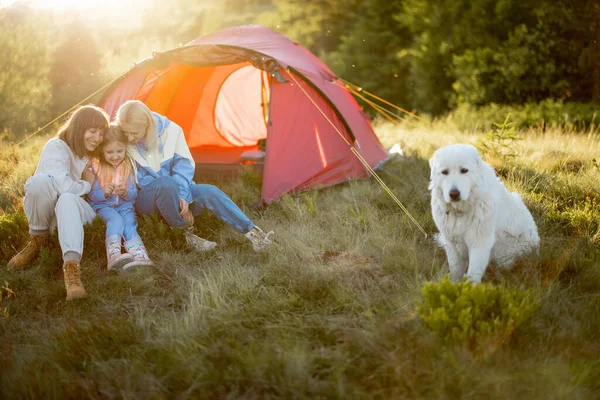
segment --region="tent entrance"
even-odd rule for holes
[[[252,162],[243,153],[255,155],[260,151],[258,143],[265,140],[267,136],[268,109],[270,94],[269,77],[267,73],[258,69],[247,63],[216,67],[205,67],[209,70],[214,69],[201,92],[201,97],[194,120],[186,134],[186,139],[196,163],[196,179],[217,179],[235,177],[244,164],[251,164],[262,174],[263,160],[254,158]]]
[[[262,173],[262,161],[255,156],[259,150],[258,143],[266,139],[270,93],[270,77],[268,73],[255,67],[249,61],[234,64],[213,66],[196,66],[174,63],[155,75],[147,77],[136,98],[143,101],[153,110],[164,115],[181,126],[185,134],[188,146],[196,162],[196,178],[200,179],[224,178],[236,176],[245,163],[255,165]],[[250,161],[241,155],[249,151],[253,153]]]

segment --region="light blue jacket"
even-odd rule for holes
[[[195,162],[187,145],[183,131],[178,125],[160,114],[152,113],[156,122],[158,137],[158,142],[160,161],[160,166],[159,170],[154,170],[148,160],[149,153],[144,139],[136,144],[130,144],[128,150],[130,155],[135,162],[136,175],[138,186],[142,189],[158,177],[169,176],[175,179],[178,184],[180,197],[189,203],[193,202],[190,190],[190,185],[194,183],[193,179],[195,168]]]

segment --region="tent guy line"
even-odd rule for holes
[[[297,85],[312,103],[332,126],[338,134],[345,142],[352,152],[384,189],[402,210],[424,235],[425,237],[429,236],[426,232],[414,217],[389,188],[371,167],[358,151],[345,137],[302,87],[293,75],[288,69],[287,71]],[[61,118],[92,97],[110,86],[121,78],[125,73],[111,81],[82,100],[74,105],[69,109],[58,116],[36,131],[19,142],[17,146],[25,142]],[[350,85],[346,84],[344,87],[354,94],[357,94],[353,89]],[[359,96],[370,104],[370,102],[362,96]],[[414,114],[407,112],[406,113],[417,118]],[[401,108],[395,107],[401,110]]]
[[[104,90],[99,106],[112,116],[124,101],[134,99],[142,101],[152,110],[168,117],[183,129],[195,163],[195,176],[200,179],[223,178],[234,174],[249,165],[263,175],[260,204],[268,204],[286,194],[343,183],[347,180],[374,176],[390,196],[425,235],[425,231],[374,171],[389,158],[389,154],[377,137],[367,117],[356,100],[362,99],[390,119],[402,119],[389,105],[418,119],[416,115],[400,108],[336,76],[326,65],[307,49],[278,32],[259,24],[227,28],[193,40],[185,46],[154,54],[83,100],[78,105]],[[75,106],[23,140],[21,144],[72,110]]]
[[[353,144],[348,141],[335,125],[298,82],[292,73],[288,70],[286,70],[291,78],[323,116],[327,120],[342,139],[348,146],[352,152],[384,189],[421,232],[424,234],[425,238],[429,236],[424,229],[404,205],[400,201],[391,190],[372,168],[359,152]]]
[[[57,121],[61,118],[69,113],[97,94],[109,87],[122,77],[125,74],[122,74],[88,96],[82,100],[75,104],[70,108],[46,124],[33,133],[26,137],[15,145],[18,146],[25,142]]]

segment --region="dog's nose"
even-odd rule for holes
[[[458,201],[460,198],[460,192],[458,189],[454,188],[453,188],[449,191],[449,195],[452,201]]]

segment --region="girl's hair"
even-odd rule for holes
[[[146,146],[151,156],[148,161],[155,170],[160,169],[160,164],[158,144],[158,134],[155,120],[150,109],[142,102],[138,100],[129,100],[119,107],[115,120],[124,132],[141,132],[146,131],[144,136]]]
[[[103,140],[96,150],[96,157],[100,161],[95,175],[99,178],[100,188],[104,188],[106,184],[112,182],[114,179],[115,169],[105,158],[103,149],[110,144],[114,142],[118,142],[126,146],[128,145],[128,139],[121,128],[115,124],[111,124],[105,132]],[[123,162],[124,165],[122,174],[129,177],[133,175],[133,166],[126,152]]]
[[[87,156],[88,152],[85,146],[84,135],[88,129],[98,129],[104,131],[108,128],[109,122],[109,117],[103,109],[92,105],[80,106],[69,118],[58,131],[57,137],[66,142],[75,154],[81,158]]]

